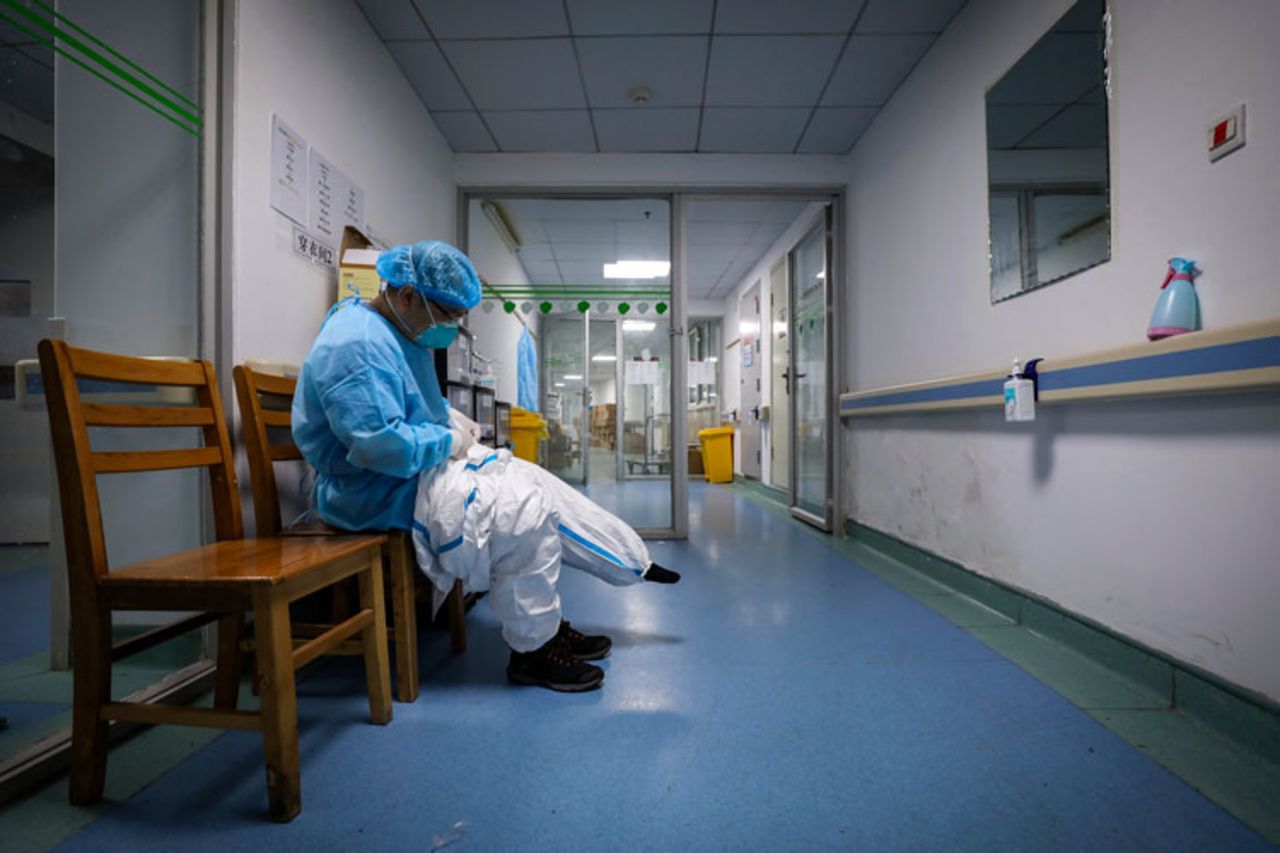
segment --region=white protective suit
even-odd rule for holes
[[[639,583],[651,562],[645,543],[629,525],[603,509],[546,470],[514,456],[509,451],[470,446],[464,458],[451,459],[420,474],[414,514],[413,538],[419,564],[435,585],[437,606],[458,579],[467,593],[488,590],[491,607],[501,621],[504,640],[517,652],[532,652],[554,637],[560,627],[561,607],[556,587],[561,561],[617,586]]]

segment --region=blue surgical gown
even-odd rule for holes
[[[375,310],[353,298],[337,305],[328,316],[301,369],[292,410],[292,432],[299,449],[315,471],[315,509],[327,523],[349,530],[412,529],[418,473],[448,459],[451,448],[448,405],[437,382],[432,351],[413,344]]]

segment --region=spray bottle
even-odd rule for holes
[[[1147,332],[1150,341],[1198,330],[1200,326],[1198,299],[1192,281],[1195,272],[1194,262],[1180,258],[1173,258],[1168,261],[1169,268]]]

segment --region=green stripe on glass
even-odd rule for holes
[[[55,51],[101,80],[192,135],[199,137],[202,119],[177,105],[112,62],[103,57],[77,39],[31,10],[24,7],[16,0],[0,0],[0,7],[6,7],[19,17],[0,9],[0,18]],[[112,79],[39,30],[43,30],[117,76],[120,80]],[[178,115],[172,115],[142,95],[146,95]]]

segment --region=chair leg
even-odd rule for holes
[[[390,676],[388,661],[385,609],[382,586],[382,562],[380,553],[374,553],[368,569],[359,574],[359,600],[362,609],[372,609],[375,619],[362,631],[366,674],[372,723],[380,725],[388,723],[392,716]]]
[[[104,789],[108,747],[108,723],[101,718],[101,706],[110,700],[111,672],[111,613],[89,604],[75,616],[73,634],[74,655],[73,668],[73,716],[69,800],[74,805],[88,805],[100,801]]]
[[[397,681],[397,700],[408,703],[415,701],[419,694],[419,676],[416,615],[413,564],[406,548],[399,543],[391,542],[389,568],[393,614]]]
[[[446,603],[448,613],[452,652],[459,653],[465,651],[467,645],[465,619],[465,601],[461,581],[456,581],[448,597]]]
[[[272,594],[270,588],[254,592],[254,611],[259,685],[270,815],[272,820],[283,822],[291,821],[301,810],[295,674],[292,655],[292,644],[288,602]]]
[[[241,677],[242,659],[239,649],[239,643],[244,623],[243,613],[237,612],[225,616],[218,621],[218,646],[216,667],[214,704],[216,708],[224,710],[234,710],[237,705]]]

